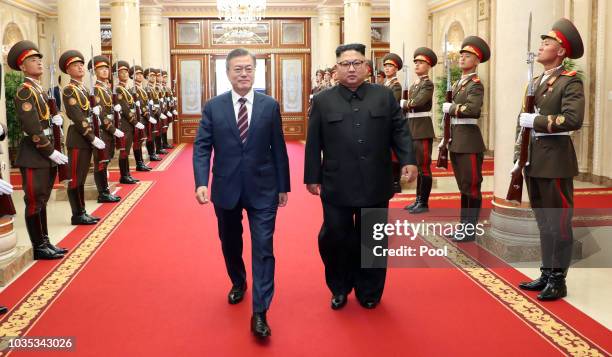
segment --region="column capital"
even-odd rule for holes
[[[139,0],[111,0],[110,4],[111,8],[116,7],[125,7],[130,6],[135,7],[139,7]]]

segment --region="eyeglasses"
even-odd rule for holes
[[[348,61],[338,62],[337,65],[344,70],[349,70],[352,65],[355,70],[356,70],[360,69],[363,64],[366,62],[362,60],[356,60],[350,62]]]
[[[251,66],[247,66],[245,67],[235,67],[231,70],[236,74],[240,75],[243,71],[249,74],[253,73],[254,69],[255,68]]]

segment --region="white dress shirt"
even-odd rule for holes
[[[248,123],[250,127],[252,112],[254,96],[254,91],[251,87],[251,90],[243,97],[247,99],[245,104],[247,108],[248,118]],[[241,104],[240,105],[239,99],[243,96],[241,96],[232,89],[231,92],[236,121],[238,121],[238,115]]]

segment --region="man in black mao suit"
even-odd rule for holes
[[[353,288],[361,305],[366,308],[375,308],[382,297],[386,274],[386,267],[362,268],[360,250],[361,208],[388,208],[389,199],[393,196],[393,178],[391,153],[394,149],[402,168],[402,174],[410,181],[415,179],[417,174],[416,161],[412,150],[411,135],[398,103],[391,90],[380,85],[365,83],[367,69],[364,44],[340,45],[336,50],[339,85],[320,93],[313,97],[307,135],[304,181],[309,192],[322,198],[324,220],[319,235],[319,250],[325,266],[325,275],[327,284],[332,293],[331,309],[340,309],[346,304],[347,296]]]
[[[255,57],[245,49],[234,49],[228,55],[226,61],[227,75],[234,89],[209,100],[205,105],[194,145],[193,163],[196,187],[196,198],[200,204],[208,203],[208,190],[211,153],[214,149],[213,178],[211,196],[218,222],[218,229],[227,270],[233,285],[228,296],[229,304],[235,304],[241,301],[246,289],[246,271],[242,256],[242,211],[247,210],[252,243],[253,294],[253,315],[251,321],[251,331],[258,337],[269,337],[271,332],[266,320],[266,312],[269,308],[274,290],[274,272],[273,237],[277,208],[286,205],[290,182],[288,158],[282,128],[279,104],[271,97],[255,92],[252,88],[255,76]]]

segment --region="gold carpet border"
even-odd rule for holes
[[[604,195],[612,195],[612,191],[608,190],[582,191],[578,191],[574,190],[574,196],[581,196]],[[432,196],[429,197],[429,200],[451,200],[460,198],[460,193],[450,193],[446,195]],[[414,194],[402,193],[402,197],[394,197],[389,201],[394,202],[413,201],[415,197]],[[493,198],[493,193],[488,194],[482,194],[482,198],[485,199]]]
[[[78,273],[81,268],[126,216],[128,213],[152,186],[153,181],[141,181],[133,191],[119,203],[97,227],[51,272],[41,282],[33,291],[2,319],[0,327],[0,338],[21,336],[27,328],[33,325],[40,316],[44,309],[49,306],[52,301]],[[0,345],[0,351],[6,350],[8,341]]]
[[[484,288],[499,301],[508,308],[543,337],[567,354],[573,356],[609,356],[607,352],[587,339],[564,322],[545,311],[512,286],[507,283],[475,260],[464,253],[454,245],[449,244],[448,240],[436,235],[420,236],[436,248],[448,247],[447,259],[464,272],[475,282]]]
[[[182,143],[177,146],[168,154],[167,154],[157,167],[156,167],[151,171],[162,171],[166,170],[169,165],[173,162],[180,153],[184,149],[186,145],[185,143]]]

